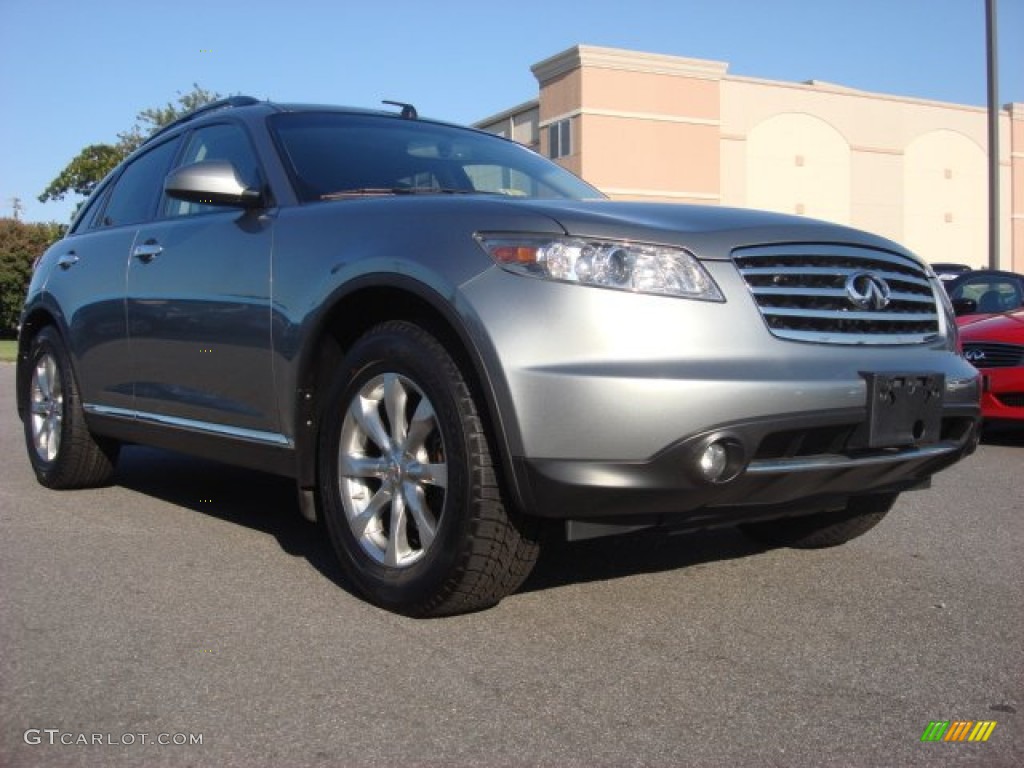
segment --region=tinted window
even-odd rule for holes
[[[110,189],[110,183],[102,183],[99,187],[95,189],[88,199],[83,204],[80,211],[76,213],[75,218],[70,229],[71,234],[81,231],[84,231],[96,225],[97,214],[103,206],[103,203]]]
[[[256,155],[242,128],[233,124],[218,124],[203,127],[196,130],[191,134],[179,165],[183,166],[203,161],[222,160],[231,162],[243,183],[249,187],[259,187],[261,176]],[[190,215],[212,211],[224,211],[224,206],[207,205],[172,199],[168,199],[165,210],[166,215],[173,216]]]
[[[100,222],[101,226],[118,226],[146,221],[154,215],[157,202],[162,192],[164,179],[169,169],[178,145],[176,138],[154,147],[131,162],[116,181]]]
[[[1021,283],[1016,278],[988,275],[980,275],[973,278],[967,278],[952,291],[951,299],[968,299],[975,302],[976,313],[997,313],[1009,311],[1021,307],[1024,302]]]
[[[370,192],[443,192],[488,193],[522,197],[552,197],[573,199],[600,198],[600,193],[565,170],[521,145],[487,134],[455,127],[389,117],[332,113],[285,113],[270,117],[272,129],[288,163],[300,198],[305,201]]]

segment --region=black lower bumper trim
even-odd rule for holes
[[[793,420],[729,424],[677,442],[645,462],[605,462],[558,460],[518,460],[521,474],[529,480],[533,514],[551,518],[612,522],[613,517],[626,525],[632,519],[669,516],[676,522],[692,521],[695,527],[709,527],[839,506],[853,494],[902,492],[926,484],[932,475],[974,451],[978,437],[978,409],[967,407],[949,410],[944,416],[943,438],[937,442],[887,449],[838,450],[829,453],[758,456],[758,448],[781,430],[794,431]],[[697,446],[706,445],[709,435],[725,435],[740,440],[748,450],[748,467],[729,483],[718,484],[703,482],[693,470]],[[850,413],[831,413],[800,417],[807,429],[820,430],[828,422],[847,429]]]

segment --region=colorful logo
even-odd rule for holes
[[[988,740],[997,724],[997,721],[931,721],[926,728],[920,738],[921,742],[936,742],[940,741],[949,742],[983,742]]]

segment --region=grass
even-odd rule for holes
[[[17,344],[17,340],[0,340],[0,362],[13,362],[16,360]]]

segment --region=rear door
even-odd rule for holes
[[[140,227],[153,218],[162,191],[162,182],[179,148],[178,140],[173,138],[148,148],[128,165],[89,205],[73,234],[59,244],[58,266],[52,271],[46,290],[53,294],[63,311],[68,344],[75,359],[78,382],[84,407],[89,411],[104,409],[127,413],[134,407],[133,375],[128,346],[125,306],[126,279],[130,254]]]

